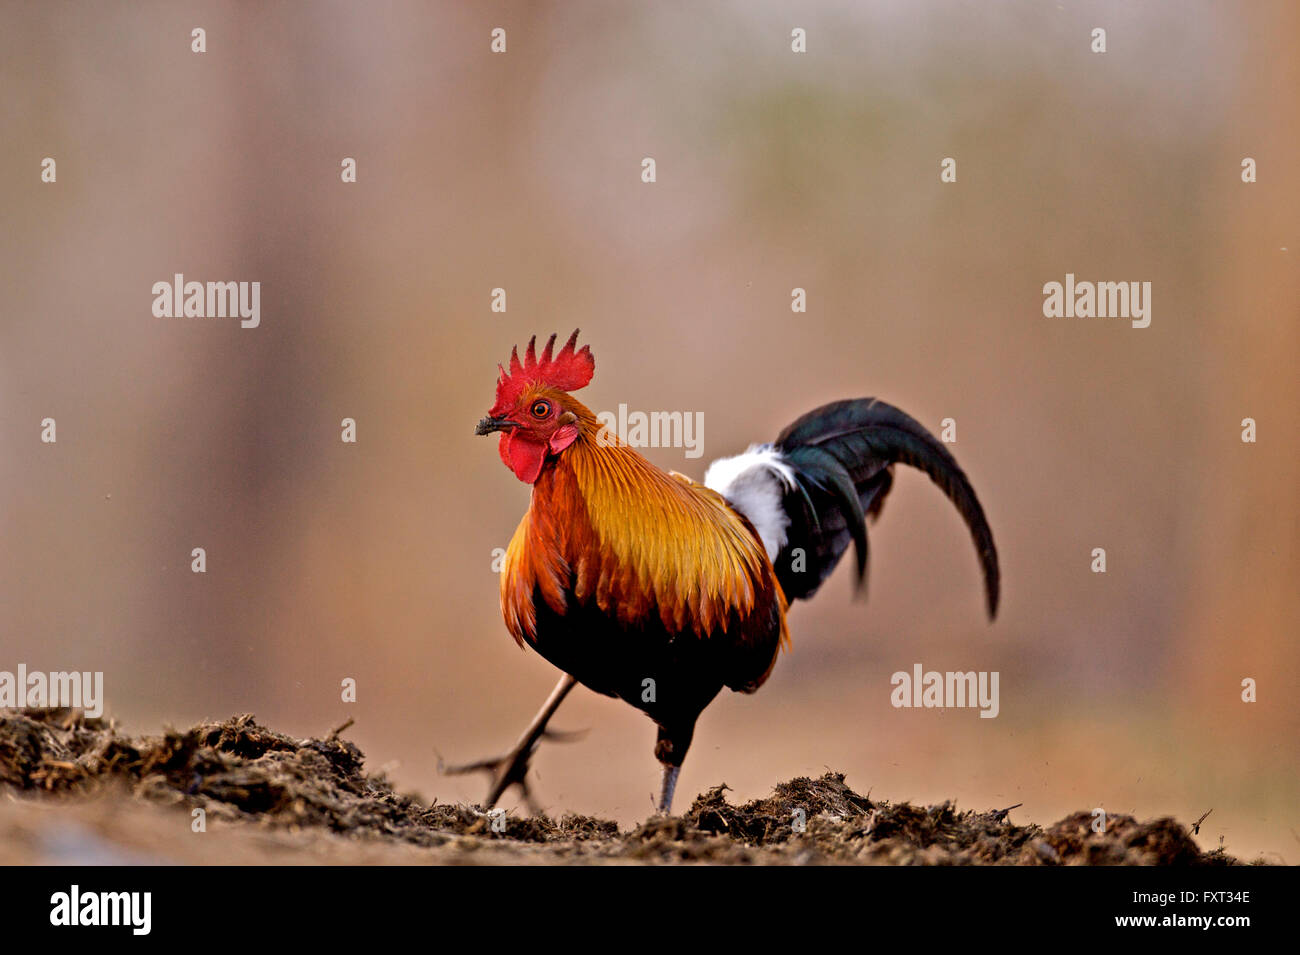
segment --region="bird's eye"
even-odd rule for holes
[[[534,403],[531,408],[532,415],[539,419],[547,417],[551,411],[551,407],[550,403],[544,400],[539,400]]]

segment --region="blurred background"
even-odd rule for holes
[[[1011,818],[1048,823],[1078,808],[1206,820],[1201,845],[1300,862],[1300,546],[1300,359],[1299,9],[1294,3],[841,3],[736,3],[4,4],[0,48],[0,281],[0,668],[104,670],[108,714],[135,733],[248,711],[291,735],[323,734],[348,719],[370,765],[426,799],[478,801],[486,781],[437,775],[437,753],[454,763],[504,752],[551,688],[557,672],[505,634],[492,562],[526,508],[529,494],[472,426],[491,404],[497,364],[530,335],[581,327],[599,362],[583,400],[593,408],[704,412],[704,458],[649,449],[655,463],[694,475],[828,399],[876,394],[930,426],[956,419],[956,454],[982,498],[1001,550],[1005,597],[998,621],[985,623],[975,556],[957,514],[921,474],[902,471],[873,537],[870,599],[854,602],[846,570],[790,616],[794,645],[756,696],[725,694],[702,716],[678,800],[725,780],[740,799],[765,795],[776,781],[833,768],[873,797],[999,808],[1023,801]],[[626,705],[578,690],[553,725],[590,731],[580,743],[545,745],[535,760],[537,797],[550,810],[644,819],[658,783],[652,723]],[[1001,715],[891,708],[889,675],[919,662],[928,669],[1000,671]],[[1089,280],[1152,282],[1152,322],[1044,318],[1042,286],[1070,272]],[[181,271],[192,281],[261,281],[261,327],[220,319],[154,318],[151,285]],[[42,418],[57,419],[57,444],[40,443]],[[489,52],[492,28],[507,30],[507,54]],[[957,183],[939,182],[942,158],[957,159]],[[1258,444],[1241,443],[1242,418],[1258,421]],[[1090,572],[1092,548],[1107,549],[1108,573]],[[192,548],[207,549],[207,574],[190,572]],[[807,30],[807,54],[791,53],[791,28]],[[1258,703],[1240,702],[1242,679],[1258,680]],[[807,314],[790,311],[792,288],[807,289]],[[357,420],[357,444],[340,442],[342,418]],[[1107,29],[1107,53],[1090,52],[1092,28]],[[342,158],[357,159],[357,183],[340,182]],[[57,184],[39,180],[45,156],[57,159]],[[1240,181],[1245,156],[1258,161],[1258,183]],[[657,160],[657,183],[640,182],[645,156]],[[207,53],[190,52],[193,28],[206,29]],[[357,680],[357,703],[341,702],[342,679]],[[508,312],[490,311],[496,287],[507,289]]]

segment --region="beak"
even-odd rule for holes
[[[507,418],[494,418],[490,416],[486,416],[478,422],[475,428],[475,434],[481,436],[487,435],[493,432],[509,430],[518,427],[517,423]]]

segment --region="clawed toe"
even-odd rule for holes
[[[479,771],[487,772],[491,780],[490,788],[484,803],[484,810],[491,810],[507,789],[513,785],[519,786],[526,804],[534,815],[541,814],[532,797],[526,777],[531,757],[542,739],[563,742],[580,738],[586,731],[559,731],[547,729],[547,723],[564,698],[576,683],[576,678],[564,673],[539,712],[511,751],[504,756],[445,768],[439,757],[439,771],[451,775],[459,775]]]
[[[438,768],[441,775],[464,775],[476,772],[485,772],[489,775],[490,787],[483,804],[484,810],[491,810],[511,786],[518,786],[524,801],[532,814],[538,815],[541,811],[533,798],[527,776],[532,756],[543,739],[555,742],[573,742],[585,736],[587,730],[565,731],[547,729],[541,732],[526,745],[518,746],[508,754],[464,764],[448,766],[439,758]]]

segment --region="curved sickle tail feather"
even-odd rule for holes
[[[868,398],[833,402],[806,414],[784,429],[770,450],[785,467],[772,467],[783,493],[782,506],[789,521],[774,562],[779,581],[788,599],[810,598],[838,564],[851,539],[855,547],[858,586],[865,587],[868,557],[865,517],[877,515],[892,484],[892,464],[901,463],[923,470],[955,505],[971,533],[983,573],[989,618],[995,618],[999,600],[1000,576],[996,549],[986,517],[970,482],[946,447],[909,415],[879,400]]]

